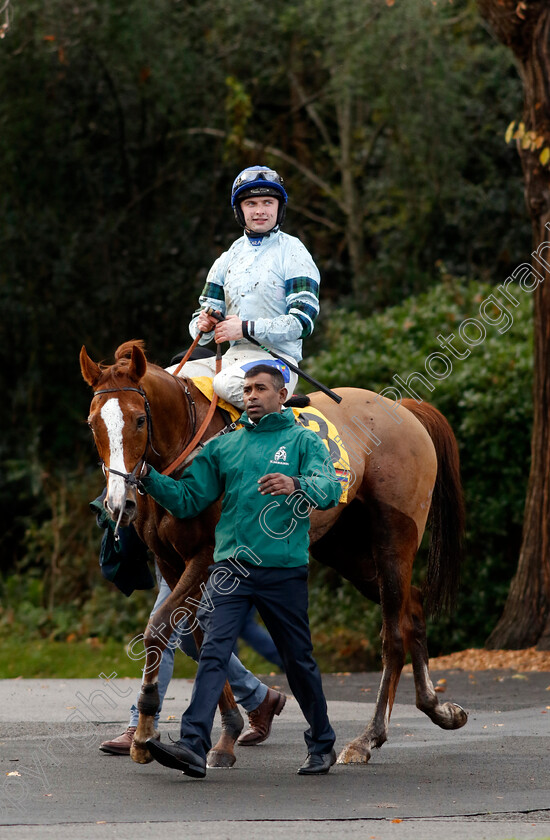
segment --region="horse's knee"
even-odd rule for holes
[[[138,701],[138,709],[140,713],[149,716],[155,716],[160,704],[158,689],[158,683],[142,685],[140,695]]]

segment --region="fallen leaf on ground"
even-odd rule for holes
[[[430,658],[429,663],[430,670],[445,670],[458,669],[470,672],[498,669],[509,669],[522,672],[535,671],[550,671],[550,651],[539,651],[534,647],[518,650],[502,650],[468,649],[436,658]],[[410,664],[404,668],[404,672],[413,672]]]

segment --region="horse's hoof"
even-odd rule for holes
[[[367,764],[371,756],[370,750],[366,747],[352,742],[344,747],[337,759],[337,764]]]
[[[454,730],[463,727],[467,722],[468,716],[465,710],[457,704],[447,702],[435,708],[433,712],[430,716],[434,722],[441,728],[447,730]]]
[[[220,750],[211,749],[207,756],[207,768],[230,768],[236,763],[236,758],[234,754],[218,751]]]
[[[147,747],[146,741],[136,740],[135,734],[134,736],[130,751],[130,755],[133,761],[137,763],[144,764],[150,763],[154,760]],[[157,729],[150,737],[160,741],[160,734]]]
[[[149,751],[145,745],[136,744],[135,739],[130,750],[130,755],[133,761],[140,764],[145,764],[150,763],[154,760]]]
[[[467,723],[468,719],[468,715],[466,711],[459,705],[454,703],[449,704],[453,711],[453,722],[452,729],[458,729],[462,727]]]

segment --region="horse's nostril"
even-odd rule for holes
[[[136,502],[135,501],[131,499],[127,499],[125,505],[125,511],[127,514],[131,513],[135,510],[136,506]]]

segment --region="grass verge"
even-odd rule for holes
[[[33,640],[23,641],[5,636],[0,643],[0,678],[6,679],[21,678],[56,678],[60,679],[83,678],[97,678],[101,672],[108,676],[115,672],[119,678],[126,677],[140,678],[143,660],[135,661],[128,657],[125,644],[118,641],[109,640],[103,641],[93,638],[83,641],[66,642],[46,640]],[[239,651],[241,658],[246,667],[255,673],[268,674],[277,669],[245,645],[241,645]],[[196,664],[184,654],[177,650],[175,658],[174,678],[194,678],[196,671]]]

